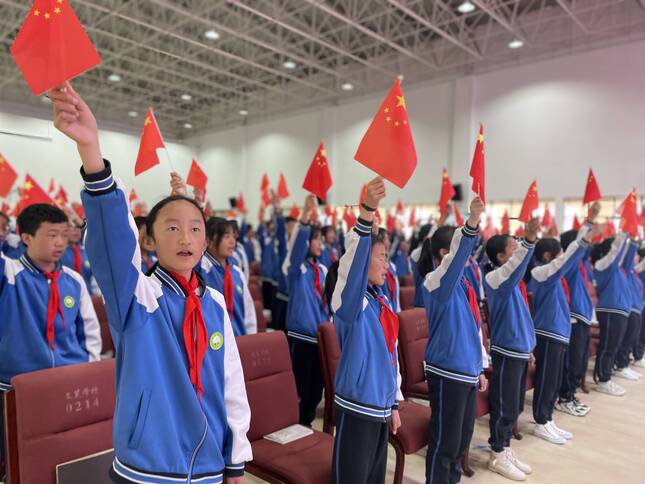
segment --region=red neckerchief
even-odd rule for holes
[[[189,366],[189,378],[199,397],[201,398],[203,394],[203,389],[201,379],[201,370],[208,344],[207,330],[203,316],[201,302],[195,291],[199,284],[199,282],[194,271],[191,275],[190,281],[175,273],[171,273],[186,293],[183,327],[183,331],[184,343],[187,354]]]
[[[224,280],[223,284],[224,294],[227,310],[230,316],[232,316],[234,311],[234,284],[232,275],[231,270],[231,265],[226,262],[224,273]]]
[[[319,295],[322,301],[323,298],[323,289],[320,280],[320,267],[318,263],[314,261],[311,261],[310,263],[313,270],[314,278],[314,288],[315,290]]]
[[[49,280],[49,295],[46,319],[46,338],[51,349],[54,350],[55,344],[55,327],[54,323],[57,312],[63,320],[63,328],[64,326],[64,316],[62,310],[58,285],[57,280],[60,275],[60,270],[56,270],[52,273],[43,271],[43,275]]]
[[[467,290],[467,297],[471,312],[475,320],[476,325],[478,329],[481,327],[481,317],[478,304],[477,297],[475,291],[470,282],[465,276],[463,279]]]
[[[526,284],[524,280],[520,280],[519,285],[521,293],[527,307],[528,308],[530,309],[527,291],[526,286]]]
[[[396,292],[396,281],[394,276],[388,266],[388,270],[386,273],[386,282],[391,301],[392,300],[394,299]]]
[[[563,287],[566,299],[568,304],[570,305],[571,302],[570,297],[570,292],[568,284],[565,278],[563,276],[561,279],[561,283]]]
[[[395,354],[397,338],[398,338],[399,324],[398,318],[387,303],[383,297],[374,292],[374,296],[379,302],[381,306],[380,321],[383,331],[387,348],[392,357],[392,365],[395,366]]]
[[[74,255],[74,269],[77,273],[81,273],[82,271],[82,260],[81,251],[80,247],[76,245],[72,245],[71,247]]]

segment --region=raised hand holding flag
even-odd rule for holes
[[[445,212],[447,204],[455,195],[455,191],[450,179],[448,173],[446,169],[443,170],[441,190],[439,202],[439,209],[442,214]]]
[[[533,181],[530,186],[528,190],[524,199],[518,219],[523,222],[527,223],[531,220],[533,211],[538,208],[538,194],[536,181]]]
[[[160,163],[157,151],[160,148],[165,148],[164,142],[151,107],[149,107],[144,121],[144,125],[137,157],[135,164],[135,177]]]

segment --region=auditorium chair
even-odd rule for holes
[[[258,301],[262,302],[263,300],[262,290],[260,284],[253,283],[249,283],[248,287],[252,298],[254,301]]]
[[[112,445],[112,423],[115,401],[115,359],[92,363],[66,366],[18,375],[11,380],[12,389],[5,394],[4,418],[6,433],[8,484],[56,484],[56,465],[110,449]],[[91,475],[86,482],[92,482]]]
[[[244,373],[247,396],[251,412],[251,422],[248,436],[253,452],[253,460],[247,464],[246,471],[270,483],[299,484],[326,484],[331,482],[333,439],[332,435],[314,430],[314,434],[284,445],[266,440],[263,436],[299,422],[299,403],[286,336],[282,331],[256,334],[236,338]]]
[[[415,290],[414,286],[401,286],[399,293],[399,298],[401,310],[405,310],[414,308],[414,302]]]
[[[251,262],[249,265],[249,271],[251,276],[258,276],[259,278],[261,271],[261,263],[259,262]]]
[[[411,286],[414,287],[414,278],[412,274],[410,274],[399,277],[399,282],[401,287],[407,287]]]
[[[115,353],[115,349],[111,335],[107,316],[104,304],[103,297],[95,294],[91,296],[92,303],[98,318],[101,333],[102,343],[102,347],[101,354],[102,358],[107,358],[114,357]]]
[[[425,350],[428,338],[428,329],[425,308],[415,308],[398,312],[399,324],[399,336],[398,347],[400,368],[402,380],[402,392],[405,398],[411,398],[428,399],[428,387],[425,378],[423,363]]]
[[[401,426],[396,434],[389,433],[389,441],[395,451],[396,460],[393,484],[398,484],[402,482],[406,455],[415,453],[427,445],[427,440],[430,417],[430,410],[428,406],[402,401],[399,405],[399,413],[401,420]],[[334,408],[334,384],[336,371],[341,354],[340,348],[335,329],[333,323],[325,323],[318,326],[318,342],[325,388],[325,407],[323,429],[332,436],[333,430]]]
[[[254,305],[256,314],[257,324],[257,332],[262,333],[266,332],[268,325],[264,313],[263,304],[261,300],[254,300]]]

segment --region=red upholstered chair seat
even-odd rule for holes
[[[424,308],[416,308],[399,312],[399,340],[398,344],[402,381],[402,391],[405,397],[428,398],[428,391],[423,368],[424,353],[428,337],[428,329],[426,316]]]
[[[412,274],[410,274],[403,276],[399,277],[399,282],[401,287],[406,287],[410,286],[414,287],[414,278]]]
[[[114,346],[109,327],[109,324],[105,308],[103,299],[101,295],[92,295],[91,297],[94,308],[95,309],[100,326],[102,342],[101,354],[103,355],[110,352],[113,357],[114,355]]]
[[[414,306],[414,302],[415,290],[414,286],[401,286],[400,289],[399,298],[401,309],[404,310],[412,309]]]
[[[411,454],[418,451],[427,445],[428,432],[431,413],[430,407],[409,402],[400,402],[399,409],[401,420],[403,424],[397,432],[396,439],[401,445],[405,454]]]

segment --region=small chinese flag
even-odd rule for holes
[[[602,198],[597,182],[592,170],[589,169],[583,200],[583,204],[591,203],[598,200]]]
[[[5,201],[3,201],[1,206],[0,211],[1,212],[8,215],[8,214],[10,210],[10,205]]]
[[[469,174],[472,178],[472,191],[477,194],[485,204],[485,156],[484,139],[483,124],[480,124],[479,134],[477,139]]]
[[[552,226],[552,221],[550,211],[548,205],[545,205],[545,210],[542,221],[541,222],[542,227],[548,229]]]
[[[135,165],[135,177],[160,163],[157,153],[157,149],[162,148],[166,148],[154,115],[152,108],[149,107],[144,122],[144,126],[139,149]]]
[[[386,230],[391,233],[394,231],[396,223],[396,218],[393,214],[389,213],[387,213],[386,218]]]
[[[213,213],[213,208],[211,203],[210,200],[207,200],[205,206],[204,211],[204,215],[207,221],[209,219]]]
[[[129,197],[129,202],[131,203],[139,198],[134,188],[132,188]]]
[[[133,216],[136,217],[143,216],[143,209],[144,207],[142,203],[136,203],[133,210]]]
[[[404,212],[404,206],[401,200],[400,199],[397,203],[396,208],[396,214],[398,215],[402,215]]]
[[[280,176],[277,189],[277,193],[279,198],[281,199],[285,199],[289,197],[290,193],[289,193],[287,184],[286,179],[282,173],[281,172]]]
[[[464,224],[464,220],[456,204],[453,205],[454,210],[454,214],[456,222],[457,227],[465,225]]]
[[[532,212],[538,208],[538,194],[536,181],[533,181],[530,186],[527,192],[523,202],[519,217],[518,218],[521,222],[527,223],[532,217]]]
[[[632,190],[622,203],[622,210],[620,213],[621,219],[620,228],[634,237],[638,235],[638,219],[636,195],[635,190]]]
[[[186,184],[190,185],[204,192],[206,191],[206,187],[208,179],[207,175],[205,173],[194,159],[193,159],[191,163],[190,169],[186,180]]]
[[[271,199],[268,188],[262,191],[261,196],[261,201],[263,206],[266,207],[270,205],[271,201]]]
[[[443,170],[440,198],[439,205],[440,213],[444,213],[447,205],[450,200],[455,196],[455,190],[452,184],[446,169]]]
[[[261,205],[259,208],[258,213],[258,220],[259,224],[260,224],[264,223],[265,209],[265,207]]]
[[[414,143],[408,119],[406,104],[399,80],[397,80],[389,91],[362,140],[354,157],[359,162],[393,183],[401,189],[405,186],[415,170],[417,162],[417,157]]]
[[[327,192],[332,185],[332,180],[323,143],[321,142],[311,163],[302,185],[304,189],[312,193],[322,200],[326,199]]]
[[[296,204],[295,201],[290,211],[290,217],[297,220],[299,218],[300,214],[300,210]]]
[[[75,77],[100,63],[100,57],[67,0],[35,0],[11,48],[12,55],[34,95],[38,95]]]
[[[55,190],[55,182],[53,178],[51,178],[49,183],[47,191],[48,195],[53,195]]]
[[[331,217],[333,213],[333,210],[329,204],[328,203],[325,207],[325,216],[327,217]]]
[[[72,202],[71,207],[72,205],[72,208],[81,219],[85,219],[84,209],[81,203],[77,202]]]
[[[67,205],[68,201],[68,195],[64,188],[61,186],[59,186],[59,190],[54,198],[55,201],[58,206],[63,206]]]
[[[578,230],[580,229],[582,225],[576,214],[575,213],[573,220],[573,224],[572,229],[577,231]]]
[[[414,207],[412,207],[409,217],[409,226],[414,227],[416,223],[416,208]]]
[[[268,175],[265,172],[261,180],[260,192],[261,190],[261,192],[269,189],[270,185],[270,183]]]
[[[27,174],[23,185],[20,199],[17,206],[18,213],[31,205],[43,203],[46,204],[55,205],[54,201],[46,193],[29,174]]]
[[[506,210],[502,218],[502,222],[501,233],[504,234],[510,234],[510,220],[509,215],[507,210]]]
[[[247,209],[245,204],[245,200],[241,191],[238,195],[236,202],[236,208],[238,212],[243,213],[243,214],[247,212]]]
[[[347,225],[347,229],[350,230],[356,224],[357,220],[356,216],[355,215],[351,210],[349,207],[345,207],[345,209],[343,215],[343,219]]]
[[[4,198],[8,196],[14,184],[18,177],[17,173],[4,157],[0,153],[0,197]]]

